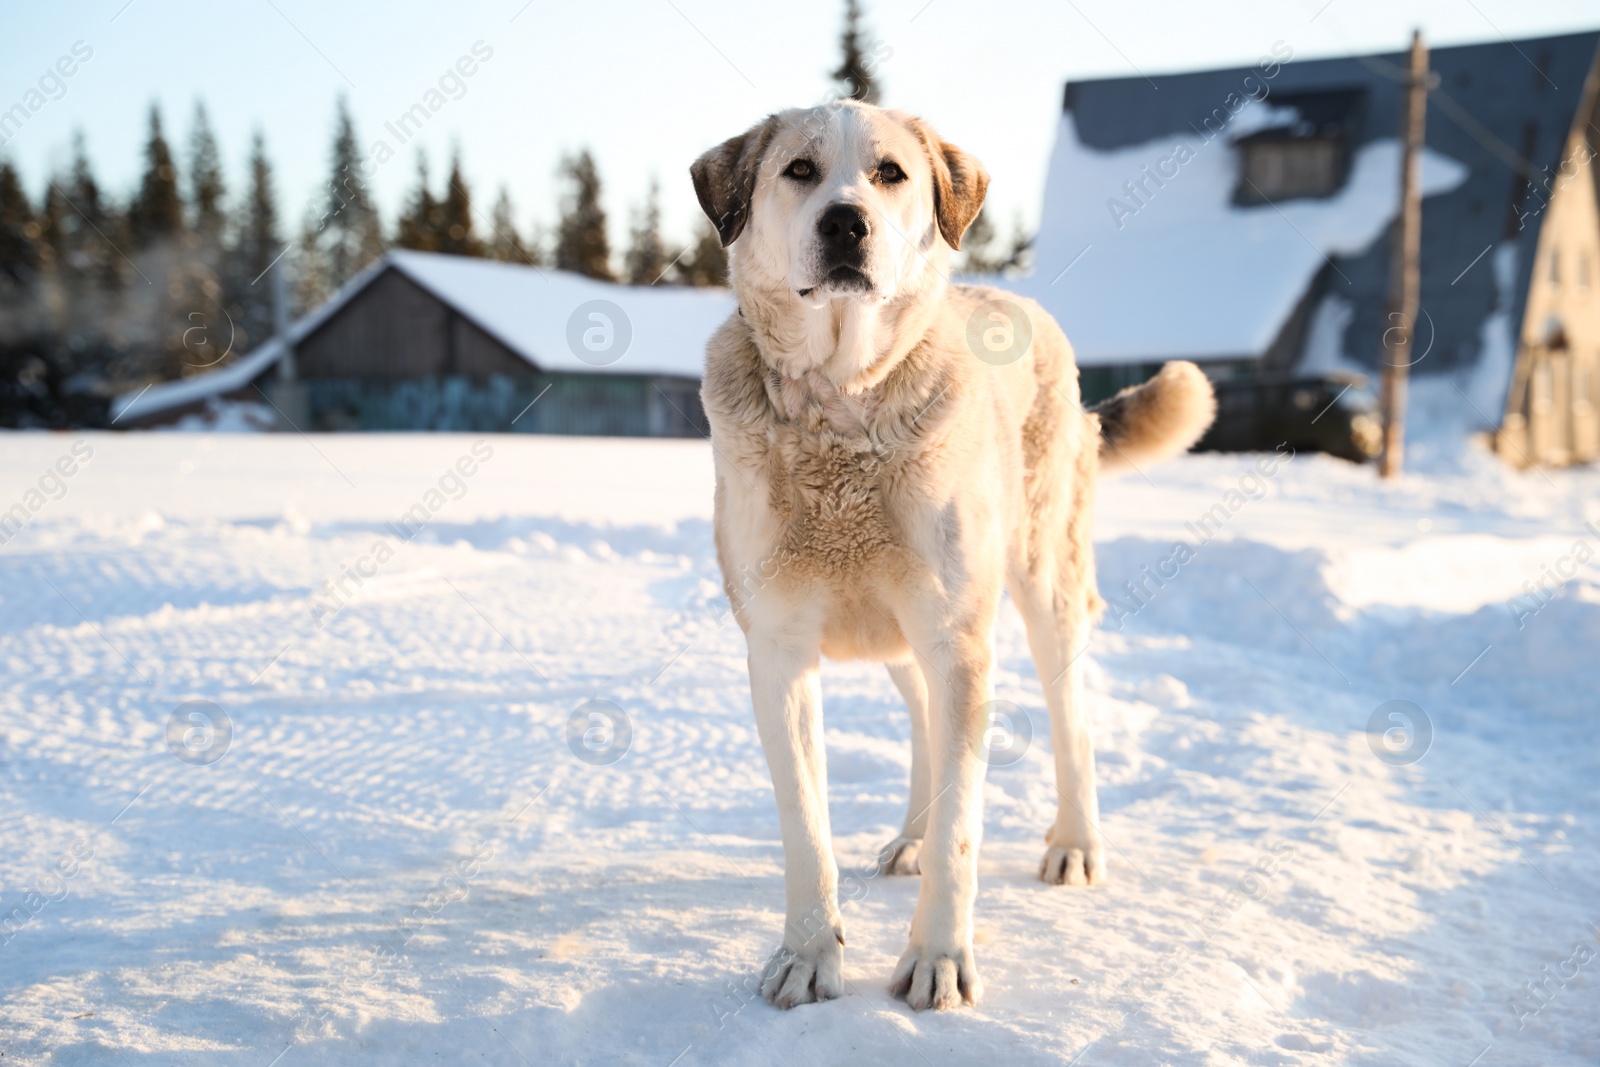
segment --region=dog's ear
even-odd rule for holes
[[[922,142],[930,163],[933,175],[935,212],[940,231],[951,248],[959,251],[962,237],[982,206],[989,179],[987,172],[977,160],[959,148],[941,139],[920,119],[908,116],[906,122]]]
[[[727,247],[739,236],[747,222],[755,190],[759,165],[776,127],[775,115],[748,130],[707,151],[692,164],[690,170],[696,194],[703,210],[715,227],[722,245]]]

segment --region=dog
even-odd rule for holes
[[[783,942],[764,971],[760,989],[783,1009],[840,996],[845,936],[830,836],[819,667],[821,657],[882,661],[908,706],[912,723],[910,801],[902,833],[879,854],[882,873],[922,876],[908,944],[889,986],[915,1010],[975,1004],[982,994],[972,941],[993,634],[1002,586],[1020,610],[1049,713],[1059,802],[1039,874],[1049,884],[1095,885],[1106,877],[1081,657],[1099,607],[1090,530],[1097,475],[1155,462],[1189,448],[1211,423],[1216,405],[1207,379],[1192,363],[1168,362],[1155,378],[1085,412],[1072,350],[1052,317],[1032,301],[992,288],[950,283],[950,256],[983,203],[989,176],[978,162],[911,115],[841,100],[824,106],[779,112],[701,155],[690,168],[695,192],[728,252],[737,309],[709,340],[702,394],[715,462],[714,543],[732,611],[746,636],[753,713],[776,795],[785,859],[786,915]]]

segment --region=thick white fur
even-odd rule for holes
[[[1192,362],[1176,361],[1167,363],[1152,380],[1124,390],[1093,408],[1106,424],[1100,452],[1100,473],[1110,474],[1158,463],[1186,450],[1196,443],[1213,421],[1217,409],[1210,381]]]
[[[712,429],[716,468],[715,536],[728,596],[747,638],[752,704],[775,790],[785,851],[787,912],[783,944],[764,975],[764,994],[783,1008],[841,995],[844,937],[830,833],[818,666],[821,656],[883,660],[909,706],[913,723],[911,801],[902,833],[881,855],[886,873],[920,873],[922,881],[907,948],[891,984],[916,1009],[974,1003],[982,992],[972,947],[992,629],[1003,585],[1021,610],[1049,710],[1059,799],[1040,873],[1046,883],[1094,884],[1106,878],[1090,734],[1082,692],[1082,653],[1098,603],[1089,530],[1101,437],[1097,416],[1082,411],[1071,349],[1053,319],[1034,303],[996,290],[948,284],[949,254],[981,202],[986,177],[976,163],[909,116],[848,103],[776,115],[700,158],[693,169],[698,194],[731,246],[732,280],[739,308],[710,341],[703,400]],[[1151,397],[1121,407],[1123,432],[1138,427],[1138,461],[1186,445],[1209,415],[1210,389],[1181,369]],[[864,263],[871,291],[837,292],[826,286],[815,234],[821,210],[839,201],[856,205],[871,222]],[[968,320],[990,321],[996,299],[1021,312],[1031,326],[1031,344],[1012,361],[980,359],[968,345]],[[813,180],[799,183],[783,173],[800,156],[814,162]],[[903,167],[907,180],[892,184],[874,178],[886,158]]]

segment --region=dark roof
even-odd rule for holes
[[[1366,113],[1367,91],[1363,88],[1299,92],[1279,92],[1271,94],[1269,104],[1292,109],[1298,114],[1296,120],[1266,127],[1252,134],[1237,138],[1233,143],[1241,143],[1321,136],[1339,136],[1351,147],[1355,147]]]
[[[1490,246],[1506,240],[1517,244],[1517,271],[1511,322],[1520,328],[1542,213],[1531,212],[1519,228],[1519,210],[1539,205],[1528,196],[1528,178],[1555,174],[1574,122],[1588,122],[1591,149],[1600,149],[1600,114],[1596,108],[1595,66],[1600,30],[1534,39],[1431,49],[1430,66],[1440,79],[1427,108],[1426,145],[1470,168],[1464,184],[1424,201],[1422,241],[1422,303],[1438,332],[1427,360],[1416,369],[1423,373],[1474,364],[1479,356],[1481,325],[1496,303],[1496,285],[1487,255],[1461,275]],[[1109,151],[1197,130],[1229,94],[1263,84],[1259,68],[1245,67],[1189,73],[1072,81],[1066,85],[1064,102],[1084,146]],[[1373,140],[1396,137],[1407,55],[1392,54],[1286,62],[1266,84],[1268,104],[1293,103],[1307,120],[1341,123],[1353,151]],[[1387,233],[1360,255],[1335,258],[1337,271],[1321,271],[1314,285],[1350,298],[1354,313],[1343,342],[1347,357],[1373,367],[1381,349],[1390,244]],[[1417,343],[1426,341],[1424,324]]]

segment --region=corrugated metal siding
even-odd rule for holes
[[[525,373],[481,378],[447,375],[396,380],[365,378],[307,378],[311,423],[322,430],[506,432],[612,436],[702,436],[708,429],[699,400],[699,383],[691,379],[654,376]]]

